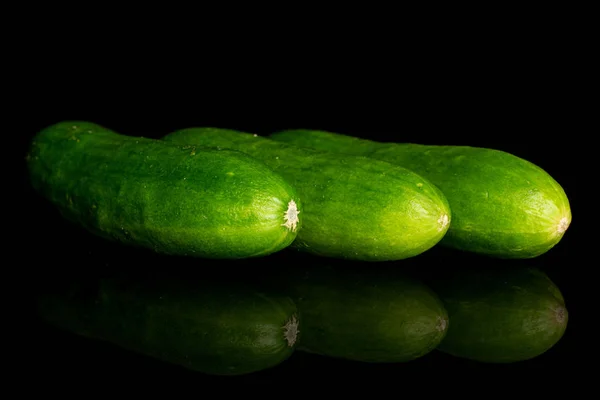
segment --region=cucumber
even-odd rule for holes
[[[299,341],[298,350],[341,359],[371,363],[393,363],[410,361],[426,355],[435,349],[444,337],[448,328],[448,316],[442,302],[432,290],[420,281],[398,271],[383,269],[350,269],[346,266],[334,266],[318,263],[310,266],[290,270],[280,281],[297,304],[302,322],[302,335]]]
[[[289,130],[272,134],[269,138],[285,143],[339,153],[366,156],[396,164],[411,169],[425,177],[442,190],[450,205],[453,217],[449,230],[440,243],[456,249],[507,259],[522,259],[536,257],[547,252],[561,240],[570,224],[572,217],[568,199],[562,187],[544,170],[528,161],[503,151],[491,149],[463,146],[441,146],[376,142],[325,131],[305,130]]]
[[[536,268],[527,267],[509,269],[481,271],[468,270],[454,273],[450,278],[439,278],[428,282],[442,300],[448,312],[450,321],[448,333],[437,349],[454,356],[489,363],[507,363],[528,360],[543,354],[551,348],[562,338],[568,324],[568,313],[564,299],[559,289],[544,272]]]
[[[227,129],[205,128],[190,128],[174,132],[162,138],[171,143],[222,147],[241,151],[263,162],[282,176],[296,188],[304,203],[303,227],[292,246],[298,249],[318,255],[336,258],[369,261],[385,261],[403,259],[418,255],[432,247],[445,235],[451,218],[449,206],[444,196],[436,187],[420,176],[406,169],[381,161],[375,161],[362,157],[351,157],[315,151],[281,143],[256,135]]]
[[[92,232],[107,239],[154,250],[158,253],[221,259],[228,258],[232,259],[262,256],[279,251],[292,243],[301,227],[302,204],[294,188],[283,178],[258,161],[239,152],[189,146],[182,146],[158,140],[122,135],[92,123],[80,121],[66,121],[47,127],[33,138],[27,160],[32,186],[43,196],[58,208],[63,216]]]
[[[274,367],[288,358],[296,348],[299,329],[299,317],[295,303],[289,297],[264,290],[255,285],[209,279],[175,279],[171,277],[148,276],[141,278],[120,277],[102,278],[78,278],[38,297],[38,312],[43,321],[59,329],[93,340],[109,343],[120,348],[192,370],[213,375],[241,375]]]

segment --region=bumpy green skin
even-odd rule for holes
[[[265,255],[281,250],[292,243],[301,227],[301,221],[295,226],[285,226],[285,215],[291,201],[295,202],[302,218],[301,203],[294,188],[280,176],[261,163],[239,152],[170,144],[162,141],[122,135],[88,122],[75,121],[58,123],[43,130],[34,137],[27,159],[32,184],[35,189],[58,207],[64,216],[102,237],[124,243],[148,248],[160,253],[211,258],[242,258]]]
[[[297,189],[304,203],[303,227],[292,247],[318,255],[338,258],[371,261],[397,260],[418,255],[438,243],[447,231],[450,219],[450,209],[444,196],[435,186],[420,176],[406,169],[384,162],[358,157],[352,157],[303,149],[250,134],[231,130],[210,128],[191,128],[175,132],[164,137],[164,141],[228,148],[241,151],[260,160],[280,174]]]
[[[325,265],[317,265],[290,272],[284,281],[288,291],[300,310],[302,329],[298,350],[348,360],[377,363],[407,362],[423,356],[435,349],[445,336],[448,326],[448,315],[441,301],[435,293],[421,282],[395,271],[372,270],[368,271],[351,271],[347,269],[332,268]]]
[[[517,268],[503,271],[467,272],[459,273],[448,279],[428,282],[443,301],[448,312],[450,323],[448,333],[437,349],[455,356],[490,363],[507,363],[527,360],[538,356],[547,351],[561,339],[567,327],[568,313],[561,292],[545,273],[535,268]]]
[[[452,208],[452,223],[441,244],[458,249],[503,258],[533,258],[547,252],[561,240],[571,221],[571,212],[569,202],[563,189],[548,173],[530,162],[505,152],[491,149],[462,146],[439,146],[376,142],[324,131],[304,130],[289,130],[275,133],[269,137],[273,140],[316,149],[354,155],[360,155],[393,163],[410,169],[425,177],[442,190]]]
[[[186,282],[172,279],[113,279],[94,280],[91,286],[83,281],[78,281],[66,290],[57,290],[40,298],[39,311],[42,318],[54,326],[88,338],[107,342],[125,349],[204,373],[218,375],[240,375],[262,370],[278,365],[289,357],[295,350],[299,325],[298,313],[294,302],[289,297],[259,291],[255,288],[238,284],[228,284],[194,280]]]

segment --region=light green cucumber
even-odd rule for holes
[[[81,121],[66,121],[45,128],[33,138],[27,160],[32,186],[45,198],[53,204],[66,218],[104,238],[166,254],[212,258],[243,258],[267,255],[279,251],[292,243],[302,226],[302,203],[293,186],[262,163],[240,152],[179,145],[158,140],[122,135],[95,124]]]

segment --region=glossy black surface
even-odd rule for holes
[[[42,99],[35,102],[36,115],[20,132],[22,145],[19,150],[24,157],[29,138],[44,126],[66,119],[90,120],[124,134],[158,138],[174,130],[194,126],[211,126],[237,129],[262,135],[286,128],[324,129],[376,140],[391,140],[429,144],[468,145],[494,148],[510,152],[541,166],[563,186],[571,203],[573,222],[560,243],[549,252],[535,259],[520,261],[501,261],[437,247],[417,257],[403,262],[402,267],[420,273],[439,273],[458,265],[489,265],[500,268],[520,263],[543,268],[562,291],[571,317],[564,338],[547,353],[533,360],[509,365],[482,364],[449,356],[436,351],[418,360],[406,364],[380,365],[341,361],[298,352],[278,367],[246,376],[231,378],[205,376],[103,344],[58,331],[38,321],[30,306],[25,309],[26,320],[21,337],[26,339],[28,373],[69,386],[83,379],[91,385],[112,385],[116,382],[142,381],[146,388],[169,381],[197,385],[242,386],[252,384],[279,385],[287,383],[292,387],[302,382],[346,385],[430,382],[437,376],[481,377],[502,375],[510,379],[547,371],[555,373],[569,370],[577,355],[574,350],[586,316],[580,312],[580,288],[581,270],[589,269],[580,258],[577,246],[578,229],[585,216],[578,206],[582,190],[577,185],[579,173],[571,160],[578,139],[572,134],[569,115],[564,114],[549,89],[526,101],[525,94],[504,92],[501,102],[483,89],[472,96],[456,98],[444,92],[434,99],[423,95],[411,101],[392,99],[378,107],[371,103],[368,110],[339,93],[329,102],[317,93],[299,99],[283,92],[261,104],[260,97],[242,94],[195,101],[194,96],[170,102],[167,94],[137,102],[138,95],[121,94],[116,90],[89,104],[73,98],[44,105]],[[26,283],[19,288],[20,295],[27,307],[37,292],[72,274],[109,274],[116,269],[125,268],[144,273],[154,268],[167,268],[175,274],[223,272],[208,261],[165,257],[105,242],[64,221],[50,205],[31,192],[23,168],[22,181],[24,194],[18,235],[22,248],[15,262]],[[311,263],[309,256],[284,251],[264,259],[231,263],[226,267],[244,273],[265,273],[277,263]],[[381,263],[368,266],[372,268],[396,268],[400,263]],[[357,95],[363,105],[365,95]],[[351,263],[353,268],[361,263]]]

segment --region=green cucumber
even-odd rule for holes
[[[448,312],[450,321],[448,333],[437,349],[454,356],[489,363],[507,363],[527,360],[538,356],[549,350],[562,338],[568,324],[568,314],[563,297],[559,289],[544,272],[535,268],[525,267],[499,270],[457,272],[448,278],[439,278],[428,282],[442,300]]]
[[[301,227],[302,206],[294,188],[283,178],[258,161],[239,152],[198,147],[177,145],[158,140],[122,135],[92,123],[80,121],[66,121],[47,127],[33,138],[27,159],[32,186],[59,209],[62,215],[99,236],[123,243],[151,249],[159,253],[214,258],[243,258],[266,255],[281,250],[292,243]]]
[[[241,375],[274,367],[288,358],[296,348],[299,325],[299,317],[295,303],[287,296],[270,292],[256,286],[212,280],[161,278],[156,276],[132,279],[128,278],[76,279],[39,297],[38,306],[39,314],[43,321],[59,329],[93,340],[109,343],[120,348],[193,370],[214,375]]]
[[[297,350],[342,359],[373,363],[384,363],[407,362],[423,356],[434,350],[443,339],[448,328],[448,315],[440,299],[427,285],[395,269],[391,270],[350,270],[345,266],[314,265],[291,271],[280,282],[297,304],[302,322],[302,332]]]
[[[440,243],[453,248],[501,258],[532,258],[547,252],[561,240],[571,222],[571,211],[568,199],[562,187],[545,171],[530,162],[506,152],[492,149],[463,146],[441,146],[377,142],[325,131],[305,130],[289,130],[272,134],[269,138],[285,143],[344,154],[364,156],[393,163],[410,169],[425,177],[442,190],[449,202],[453,218],[448,232]]]
[[[297,189],[304,203],[303,227],[292,247],[317,255],[337,258],[370,261],[381,261],[396,260],[415,256],[431,248],[444,236],[450,221],[450,209],[444,196],[436,187],[420,176],[406,169],[385,162],[320,152],[281,143],[255,135],[227,129],[205,128],[190,128],[171,133],[162,139],[171,143],[220,147],[240,151],[258,159],[280,174]]]

